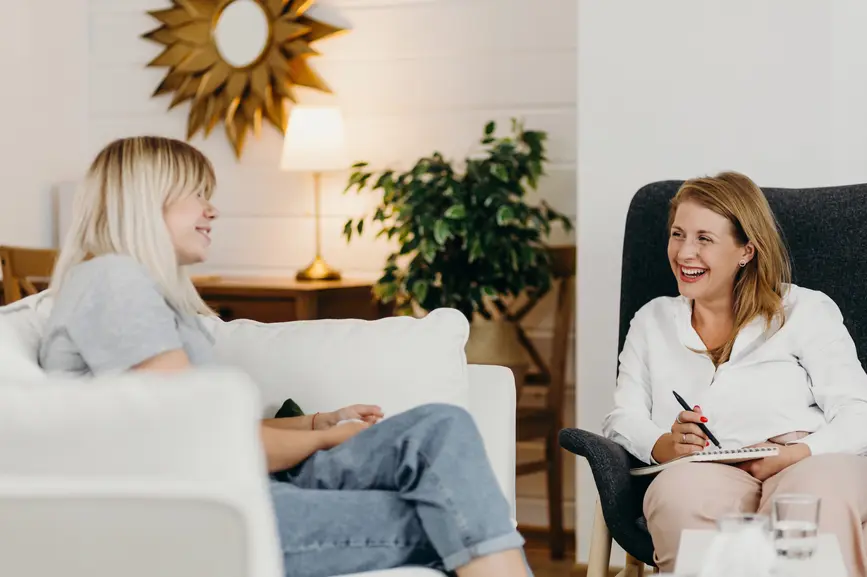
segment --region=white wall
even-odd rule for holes
[[[52,242],[52,216],[50,206],[50,191],[54,183],[71,177],[79,171],[85,159],[82,144],[86,135],[87,87],[87,71],[86,0],[54,0],[50,2],[35,2],[31,0],[3,0],[3,17],[0,21],[0,67],[3,79],[0,91],[0,109],[3,113],[0,141],[0,173],[3,183],[0,187],[0,243],[30,246],[50,246]]]
[[[578,117],[578,249],[578,424],[583,428],[599,432],[602,417],[610,409],[616,371],[620,262],[625,214],[632,195],[644,184],[658,179],[685,178],[732,168],[744,172],[765,186],[816,186],[867,181],[867,79],[867,37],[863,34],[867,13],[864,3],[853,0],[816,1],[808,0],[729,0],[636,2],[621,0],[584,0],[579,4]],[[582,459],[578,478],[578,561],[587,560],[595,490],[589,470]],[[622,552],[614,552],[616,563],[622,563]]]

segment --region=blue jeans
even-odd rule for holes
[[[477,557],[523,547],[524,541],[511,522],[509,505],[499,488],[484,451],[482,440],[471,416],[464,410],[451,405],[429,404],[387,418],[331,450],[316,452],[296,467],[280,475],[283,481],[272,480],[271,488],[282,544],[287,577],[322,577],[408,565],[425,566],[450,572]]]

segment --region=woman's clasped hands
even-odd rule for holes
[[[326,447],[329,448],[340,444],[381,420],[384,416],[382,409],[375,405],[356,404],[331,412],[318,414],[314,422],[314,429],[328,431]],[[343,421],[347,421],[339,426]]]

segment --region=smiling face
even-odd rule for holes
[[[210,236],[212,221],[219,216],[218,212],[202,192],[196,195],[190,195],[168,204],[164,209],[164,217],[176,254],[179,265],[190,265],[206,261],[211,240]]]
[[[701,303],[706,303],[729,298],[733,294],[735,278],[741,267],[740,262],[748,263],[753,257],[755,252],[752,243],[740,244],[735,236],[733,224],[725,217],[695,202],[687,200],[678,205],[671,227],[668,246],[668,258],[677,281],[680,294]]]

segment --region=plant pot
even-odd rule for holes
[[[513,323],[503,320],[488,320],[481,317],[477,317],[471,322],[469,338],[465,349],[468,363],[473,364],[505,366],[513,372],[516,386],[516,398],[520,399],[526,375],[530,366],[530,357],[518,338],[517,326]]]

